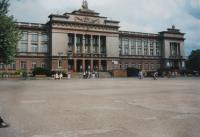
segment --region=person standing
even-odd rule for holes
[[[57,72],[55,75],[55,78],[56,80],[59,79],[59,76]]]
[[[143,77],[143,73],[141,69],[138,74],[139,79],[142,79]]]
[[[59,77],[60,81],[61,80],[63,76],[62,72],[60,72]]]
[[[157,80],[158,74],[158,72],[156,71],[153,76],[154,80]]]

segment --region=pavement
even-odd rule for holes
[[[0,128],[0,137],[200,137],[200,78],[164,78],[156,80],[148,79],[139,80],[134,78],[120,79],[105,79],[83,80],[10,80],[0,81],[0,115],[10,126],[7,128]]]

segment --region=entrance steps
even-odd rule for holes
[[[83,77],[83,73],[79,72],[74,72],[71,74],[71,78],[77,79],[81,79]],[[99,72],[99,78],[111,78],[112,77],[110,73],[108,72]]]
[[[82,73],[80,72],[74,72],[71,74],[71,78],[79,79],[82,78]]]
[[[99,78],[111,78],[112,77],[110,73],[108,72],[99,72]]]

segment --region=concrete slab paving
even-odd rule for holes
[[[149,79],[137,80],[139,79],[129,79],[106,79],[84,80],[63,80],[59,81],[49,80],[0,81],[0,114],[6,122],[10,124],[9,128],[0,129],[0,137],[200,137],[200,78],[177,78],[173,79],[163,78],[156,81]]]

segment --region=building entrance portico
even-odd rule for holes
[[[68,71],[78,72],[89,71],[107,71],[107,64],[106,60],[102,60],[86,59],[69,59],[68,62]]]

